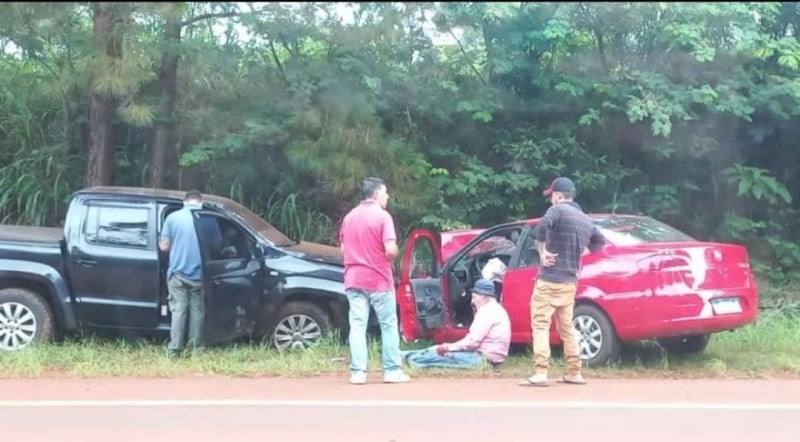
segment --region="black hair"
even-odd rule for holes
[[[363,181],[362,186],[362,195],[363,199],[367,199],[372,198],[377,190],[381,188],[381,186],[385,186],[385,182],[381,179],[376,177],[368,177]]]

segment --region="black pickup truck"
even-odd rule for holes
[[[160,252],[157,245],[159,233],[168,214],[182,207],[184,192],[158,189],[114,187],[94,187],[75,192],[68,209],[62,228],[1,225],[0,230],[0,350],[16,350],[34,343],[81,331],[108,331],[124,337],[168,337],[171,316],[167,306],[166,272],[169,254]],[[198,215],[217,220],[224,241],[213,250],[205,249],[203,258],[206,305],[206,337],[209,344],[229,342],[238,338],[270,338],[278,349],[307,348],[330,330],[347,328],[347,309],[340,250],[335,247],[291,240],[248,209],[230,199],[204,194],[205,205]]]

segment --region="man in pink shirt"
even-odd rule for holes
[[[445,368],[476,368],[486,363],[496,366],[504,362],[508,355],[511,334],[510,319],[505,309],[497,300],[494,283],[485,279],[478,279],[472,290],[472,303],[476,310],[475,316],[468,333],[463,339],[453,343],[446,343],[434,346],[421,350],[405,352],[404,356],[409,365],[416,368],[438,367]]]
[[[393,219],[386,209],[389,197],[385,183],[380,178],[367,178],[362,185],[363,201],[344,217],[340,231],[340,242],[345,264],[344,284],[349,304],[349,343],[351,356],[350,371],[350,384],[366,384],[368,353],[366,333],[371,305],[375,310],[381,329],[382,359],[385,383],[409,382],[411,378],[402,371],[393,274],[391,264],[398,254],[395,229]]]

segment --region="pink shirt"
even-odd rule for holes
[[[447,345],[447,351],[477,351],[487,358],[491,362],[499,363],[505,361],[508,355],[511,335],[510,319],[504,307],[498,301],[490,301],[477,310],[473,321],[466,336],[459,341]]]
[[[385,253],[385,241],[396,241],[395,227],[391,215],[376,202],[371,200],[365,200],[358,206],[354,208],[344,217],[340,231],[339,239],[344,249],[344,261],[345,267],[344,282],[345,288],[357,288],[368,291],[383,292],[389,292],[394,290],[394,281],[391,264]]]

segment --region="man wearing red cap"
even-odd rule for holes
[[[558,177],[542,194],[549,196],[552,205],[539,222],[537,229],[537,246],[540,256],[540,267],[531,301],[535,374],[521,383],[525,385],[547,385],[550,355],[549,332],[554,312],[557,327],[563,346],[568,372],[563,378],[565,383],[586,384],[582,374],[578,338],[573,322],[575,296],[577,291],[577,279],[581,258],[584,254],[597,251],[603,246],[605,239],[596,227],[573,199],[576,193],[575,185],[568,177]]]

